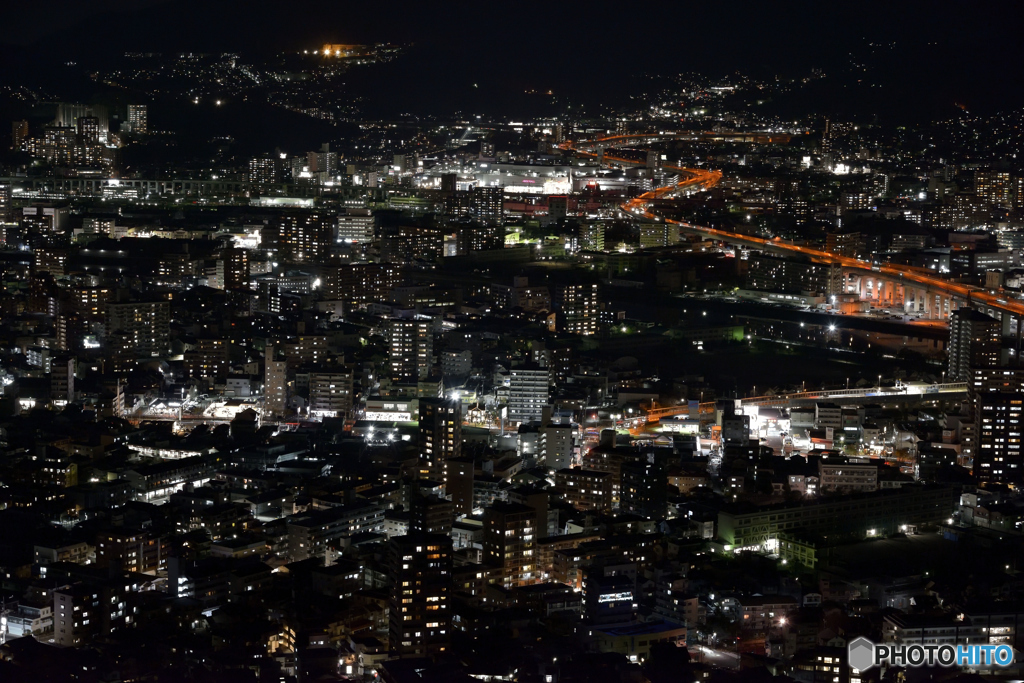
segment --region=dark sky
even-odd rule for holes
[[[1019,2],[943,3],[900,0],[857,2],[834,0],[695,2],[686,0],[639,2],[420,1],[370,0],[312,0],[225,2],[214,0],[50,0],[45,3],[10,2],[0,23],[0,45],[6,43],[5,55],[46,52],[55,57],[98,56],[130,50],[252,51],[307,48],[326,42],[413,42],[432,51],[421,67],[440,80],[464,70],[499,79],[525,70],[554,81],[613,82],[641,71],[667,73],[689,70],[720,74],[739,69],[757,74],[801,74],[813,66],[835,70],[847,62],[849,52],[863,52],[868,41],[897,43],[885,66],[893,85],[942,91],[942,96],[1002,109],[1024,106],[1024,85],[1021,75],[1023,12]]]
[[[260,46],[279,48],[323,41],[423,41],[458,42],[468,56],[522,55],[521,50],[569,58],[577,49],[614,53],[633,52],[637,58],[685,58],[694,49],[720,60],[785,57],[822,60],[862,39],[918,41],[932,36],[965,50],[962,58],[972,60],[971,50],[1021,52],[1019,36],[1024,14],[1019,3],[1001,0],[982,3],[946,3],[911,0],[856,2],[840,0],[698,2],[657,0],[645,2],[502,2],[359,0],[224,1],[216,0],[49,0],[45,3],[7,3],[0,28],[0,42],[43,44],[79,26],[78,38],[96,37],[98,49],[145,46],[205,49],[222,46],[232,49]]]

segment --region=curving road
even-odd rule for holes
[[[658,188],[626,202],[619,207],[631,215],[678,225],[685,230],[732,243],[771,251],[801,255],[819,263],[838,264],[845,268],[868,272],[895,282],[911,284],[954,298],[1024,318],[1024,302],[1016,301],[977,286],[959,284],[937,276],[927,269],[888,263],[877,264],[799,245],[787,243],[778,238],[772,240],[695,225],[661,216],[655,213],[651,202],[684,191],[711,188],[721,180],[721,171],[665,166],[664,168],[680,172],[684,176],[677,184]],[[672,134],[638,134],[609,136],[577,144],[572,142],[562,143],[561,148],[583,156],[599,157],[592,149],[612,148],[634,142],[648,143],[679,136]],[[643,165],[643,162],[605,155],[603,160],[629,165]]]

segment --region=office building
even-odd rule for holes
[[[21,223],[28,234],[48,234],[63,231],[70,214],[69,207],[41,203],[22,207]]]
[[[663,222],[645,223],[640,224],[640,245],[644,248],[655,248],[671,246],[679,243],[680,237],[679,226]]]
[[[353,243],[366,244],[373,241],[375,220],[371,210],[367,209],[350,208],[337,217],[337,243]]]
[[[388,541],[388,567],[391,586],[389,602],[389,644],[392,656],[399,658],[420,658],[436,656],[447,651],[451,645],[451,597],[453,588],[452,567],[452,540],[448,536],[432,534],[418,534],[393,537]]]
[[[12,190],[11,184],[0,182],[0,223],[12,220],[13,215]]]
[[[878,462],[860,462],[844,457],[829,457],[819,460],[819,490],[823,493],[846,493],[871,492],[878,489]]]

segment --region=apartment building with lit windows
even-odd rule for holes
[[[415,534],[390,538],[388,545],[388,565],[391,588],[389,602],[389,648],[393,656],[398,658],[429,657],[443,653],[451,647],[451,596],[453,589],[452,558],[452,538],[439,534]]]

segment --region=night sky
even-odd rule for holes
[[[912,109],[916,99],[949,107],[955,100],[983,113],[1024,106],[1024,84],[1019,66],[1024,55],[1020,38],[1024,14],[1017,2],[961,3],[890,2],[759,2],[531,3],[351,1],[235,2],[136,0],[55,0],[41,17],[33,3],[11,3],[0,26],[0,54],[10,67],[5,80],[45,59],[86,58],[96,60],[128,50],[263,51],[310,48],[325,42],[415,42],[420,51],[407,81],[427,87],[456,79],[522,79],[524,72],[540,87],[594,91],[634,78],[638,72],[667,74],[690,70],[720,76],[739,69],[756,77],[802,75],[814,67],[834,72],[848,65],[851,55],[874,58],[898,102],[893,107]]]

